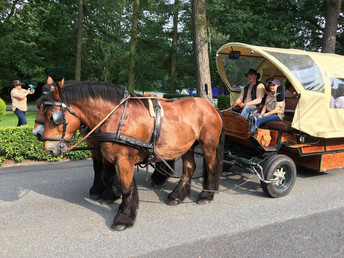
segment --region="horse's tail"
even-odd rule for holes
[[[224,127],[223,118],[219,110],[217,109],[216,109],[219,114],[221,118],[222,123],[222,127],[218,145],[216,149],[216,168],[214,172],[215,179],[215,183],[216,189],[217,191],[219,189],[220,179],[221,176],[223,171],[223,166],[224,152],[225,136]]]

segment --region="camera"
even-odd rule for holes
[[[28,85],[31,91],[35,89],[36,86],[31,84]]]

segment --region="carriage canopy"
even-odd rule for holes
[[[245,75],[249,68],[255,68],[261,75],[260,81],[264,82],[270,77],[279,78],[284,85],[288,80],[294,87],[300,98],[296,107],[294,116],[292,122],[292,127],[297,130],[315,137],[328,138],[335,138],[344,137],[344,56],[329,54],[309,52],[293,49],[285,49],[257,46],[240,43],[229,43],[218,49],[216,60],[218,71],[223,81],[231,93],[231,104],[241,89],[247,82]]]

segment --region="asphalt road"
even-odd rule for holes
[[[201,257],[344,257],[344,171],[334,171],[319,175],[308,172],[299,172],[294,188],[288,196],[277,199],[268,198],[264,195],[257,178],[240,187],[232,188],[246,181],[250,174],[240,172],[236,169],[224,175],[220,188],[227,191],[216,194],[214,201],[210,204],[202,206],[195,203],[199,190],[193,189],[190,198],[178,206],[172,207],[164,203],[169,192],[175,185],[176,179],[171,179],[162,190],[152,189],[147,178],[151,175],[142,170],[135,175],[138,183],[140,202],[137,220],[135,226],[120,233],[109,230],[120,202],[108,205],[88,199],[88,190],[92,183],[93,177],[91,161],[84,161],[61,163],[51,163],[46,165],[0,168],[0,257]],[[195,179],[192,184],[201,186],[200,179]]]

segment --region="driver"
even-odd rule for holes
[[[246,76],[249,83],[242,89],[239,97],[236,101],[232,106],[231,108],[234,110],[238,108],[238,107],[242,108],[241,116],[247,119],[251,111],[252,111],[257,108],[258,105],[261,104],[263,98],[264,98],[266,91],[264,84],[257,80],[260,78],[260,74],[254,69],[249,69],[247,73],[244,75]]]

